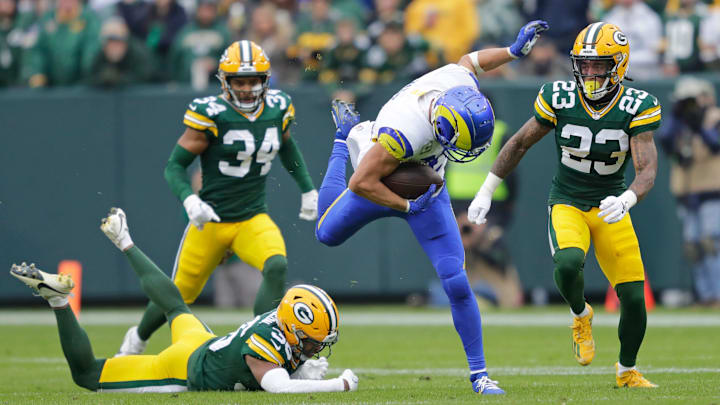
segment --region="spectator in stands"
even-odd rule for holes
[[[395,21],[404,21],[404,13],[401,8],[401,0],[374,0],[375,10],[370,22],[366,30],[367,34],[373,42],[376,42],[388,22]]]
[[[664,74],[673,76],[679,73],[697,72],[704,69],[700,56],[700,29],[703,16],[707,15],[707,7],[703,4],[698,4],[697,0],[676,0],[667,3],[664,26],[665,34],[665,59]]]
[[[490,42],[497,43],[512,43],[518,31],[525,21],[520,12],[517,0],[477,0],[476,13],[480,22],[481,31],[478,39],[481,44]]]
[[[475,11],[473,0],[447,0],[440,2],[433,0],[413,0],[407,7],[405,17],[405,30],[408,35],[419,34],[429,42],[433,48],[439,49],[444,60],[453,62],[459,60],[461,56],[470,51],[479,31],[479,27]]]
[[[657,137],[663,148],[672,159],[670,181],[670,187],[678,202],[678,213],[683,225],[683,236],[685,244],[685,255],[692,267],[695,291],[698,301],[704,305],[720,306],[720,109],[716,104],[714,87],[710,82],[690,77],[684,77],[677,81],[673,96],[674,104],[672,112],[658,132]]]
[[[23,59],[22,75],[30,87],[56,86],[77,84],[83,80],[89,69],[92,61],[100,46],[98,39],[100,26],[100,22],[93,12],[83,6],[80,0],[58,0],[55,8],[40,19],[37,43],[27,52],[27,58]]]
[[[24,36],[18,20],[17,4],[16,0],[0,0],[0,87],[5,87],[15,85],[19,83],[20,64],[21,56],[23,49],[23,40]]]
[[[184,26],[182,30],[178,33],[170,49],[170,64],[173,80],[183,83],[191,83],[194,90],[202,90],[207,88],[209,82],[213,81],[217,71],[219,58],[230,42],[230,34],[223,21],[217,18],[217,0],[199,0],[192,21]]]
[[[716,4],[709,8],[709,12],[701,23],[700,32],[701,60],[704,62],[707,70],[720,70],[720,2],[716,1]]]
[[[571,66],[567,57],[560,55],[554,43],[544,37],[540,37],[537,41],[530,54],[520,62],[516,70],[519,75],[524,76],[537,76],[549,79],[557,79],[566,78],[572,76],[572,71]]]
[[[604,21],[619,26],[627,37],[632,51],[632,57],[627,75],[635,79],[645,79],[658,77],[661,73],[660,62],[660,53],[662,42],[662,23],[660,17],[648,6],[642,0],[615,0],[615,5],[604,18]]]
[[[590,0],[536,0],[532,2],[526,1],[526,5],[525,12],[531,16],[527,20],[534,20],[539,19],[547,21],[552,28],[542,35],[552,41],[560,52],[564,55],[568,55],[574,42],[576,35],[585,27],[589,24],[588,18],[589,6]]]
[[[270,61],[273,68],[273,74],[270,80],[276,83],[295,83],[298,79],[298,66],[289,62],[286,52],[292,40],[294,28],[290,13],[286,10],[277,8],[273,2],[265,1],[252,11],[248,30],[243,33],[242,38],[250,40],[262,47]]]
[[[326,54],[319,79],[332,95],[331,99],[340,99],[347,102],[355,102],[357,96],[362,95],[366,92],[363,85],[360,81],[360,73],[363,68],[367,50],[370,44],[369,40],[366,36],[357,34],[355,19],[343,17],[336,24],[335,37],[336,41]]]
[[[288,56],[299,60],[301,67],[301,76],[304,81],[317,81],[324,53],[331,47],[334,41],[335,21],[331,15],[330,0],[309,0],[301,10],[297,19],[295,44],[288,49]]]
[[[379,83],[383,84],[398,80],[407,81],[414,79],[429,71],[426,53],[431,52],[430,45],[421,37],[417,35],[406,36],[403,31],[403,25],[401,21],[392,21],[387,23],[378,39],[377,44],[371,47],[367,55],[366,69],[363,73],[363,81],[372,84]]]
[[[187,22],[187,17],[183,8],[174,0],[155,0],[151,3],[140,0],[124,0],[118,4],[118,10],[128,26],[132,35],[144,41],[147,47],[155,57],[160,66],[167,66],[167,60],[170,48],[178,33]],[[170,73],[169,71],[159,73],[167,76],[159,77],[160,80],[167,80]]]
[[[150,80],[154,64],[151,56],[143,44],[129,35],[129,31],[123,19],[118,17],[112,17],[103,23],[100,35],[102,43],[102,49],[96,56],[90,70],[87,81],[90,85],[109,88],[141,83]]]
[[[361,0],[331,0],[332,8],[337,14],[337,19],[344,19],[348,18],[353,19],[357,27],[366,27],[370,13],[368,9]]]

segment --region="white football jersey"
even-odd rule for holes
[[[356,167],[373,144],[379,142],[395,157],[402,161],[421,161],[430,166],[443,177],[447,159],[443,154],[443,148],[435,139],[430,119],[432,101],[441,93],[455,86],[470,86],[478,88],[478,83],[475,75],[465,68],[456,64],[449,64],[424,75],[405,86],[382,107],[375,121],[366,121],[359,124],[351,130],[347,142],[352,164]]]

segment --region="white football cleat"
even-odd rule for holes
[[[52,274],[44,272],[36,268],[34,263],[28,265],[24,262],[20,265],[13,264],[9,273],[35,291],[37,295],[51,302],[51,306],[62,306],[59,304],[67,304],[66,299],[74,287],[74,283],[71,277],[65,274]]]
[[[129,233],[129,229],[127,224],[126,215],[122,209],[113,207],[110,211],[107,217],[103,218],[100,228],[105,234],[120,250],[125,251],[135,245],[134,244]]]
[[[138,327],[133,325],[126,333],[120,348],[116,355],[113,357],[119,357],[131,355],[139,355],[143,353],[147,345],[147,341],[141,339],[137,332]]]

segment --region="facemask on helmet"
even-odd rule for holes
[[[579,33],[576,39],[571,54],[572,67],[576,82],[585,98],[592,101],[598,101],[616,89],[624,79],[629,62],[629,47],[627,37],[613,24],[599,22],[591,24]]]
[[[226,49],[220,59],[217,77],[221,83],[224,95],[238,110],[245,112],[255,112],[262,103],[269,86],[269,81],[271,74],[269,60],[260,46],[251,41],[242,40],[234,43]],[[243,80],[243,89],[234,89],[231,83],[233,78],[258,78],[254,80]]]
[[[278,323],[293,351],[303,359],[309,358],[317,355],[326,348],[330,348],[338,339],[338,314],[336,305],[325,291],[315,286],[301,284],[290,288],[282,299],[277,310]]]
[[[443,153],[449,160],[457,162],[467,162],[473,160],[489,147],[494,129],[494,113],[488,99],[474,87],[466,86],[457,86],[442,93],[435,102],[432,110],[431,121],[435,138],[443,147]]]

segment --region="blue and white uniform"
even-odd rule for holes
[[[444,188],[426,210],[412,215],[376,204],[354,193],[347,188],[345,172],[347,158],[351,159],[352,164],[355,169],[374,143],[379,143],[392,155],[401,161],[423,161],[443,176],[447,159],[443,154],[443,147],[436,141],[430,121],[432,102],[445,91],[457,86],[471,86],[477,89],[478,83],[474,74],[460,65],[450,64],[424,75],[403,88],[384,105],[375,121],[367,121],[357,124],[350,132],[346,141],[336,140],[330,158],[325,178],[319,192],[319,218],[316,229],[316,236],[319,241],[332,247],[341,244],[366,224],[378,218],[394,216],[404,218],[431,261],[450,300],[453,320],[464,346],[471,373],[477,375],[486,373],[483,345],[480,313],[464,269],[464,251],[448,193]]]

